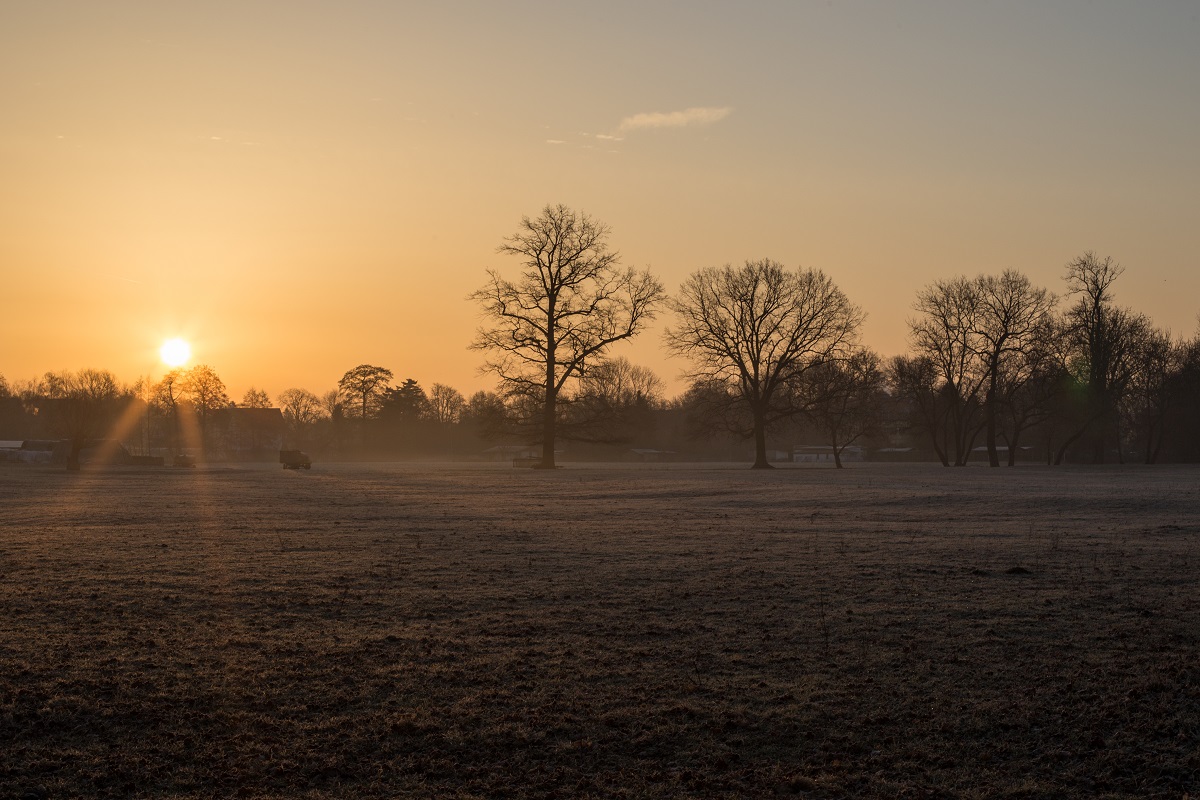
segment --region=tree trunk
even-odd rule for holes
[[[989,459],[989,466],[994,468],[1000,466],[997,444],[997,425],[995,377],[993,377],[985,402],[986,426],[985,442]],[[994,376],[997,368],[993,363],[991,368]]]
[[[960,461],[956,463],[956,466],[967,466],[978,434],[981,428],[977,426],[970,434],[970,436],[965,440]]]
[[[1060,465],[1069,447],[1087,431],[1088,426],[1086,425],[1074,434],[1068,437],[1059,448],[1054,460],[1054,465]]]
[[[842,469],[843,465],[840,456],[840,450],[838,446],[838,438],[835,430],[833,431],[831,437],[832,446],[835,464],[836,469]]]
[[[1097,464],[1102,464],[1106,463],[1106,454],[1105,450],[1108,421],[1107,409],[1102,408],[1099,417],[1099,421],[1093,446],[1093,462]]]
[[[79,471],[81,467],[80,464],[80,458],[82,447],[82,441],[76,439],[72,439],[70,449],[68,453],[66,467],[67,471]]]
[[[766,423],[764,415],[756,409],[753,414],[753,420],[755,447],[755,460],[751,469],[769,469],[773,467],[767,460],[766,445],[766,435],[765,431]]]
[[[553,387],[548,387],[546,392],[543,413],[542,436],[543,434],[541,468],[553,470],[556,466],[555,462],[556,410],[556,392],[553,391]]]
[[[556,469],[554,449],[556,430],[557,370],[554,321],[557,296],[552,292],[547,299],[546,354],[543,416],[542,469]]]
[[[939,443],[939,434],[935,429],[931,434],[932,445],[941,463],[945,467],[949,467],[948,448],[945,443]],[[944,426],[942,432],[943,438],[945,435]]]
[[[1020,435],[1020,428],[1018,428],[1014,431],[1013,436],[1008,445],[1009,446],[1007,462],[1007,466],[1011,467],[1015,466],[1016,455],[1017,453]]]

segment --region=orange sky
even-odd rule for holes
[[[1117,298],[1184,336],[1194,334],[1200,303],[1199,235],[1200,16],[1192,3],[1037,3],[758,3],[748,11],[723,3],[450,3],[414,11],[407,3],[48,2],[6,8],[0,35],[0,268],[6,301],[0,317],[0,373],[13,382],[60,369],[109,368],[125,380],[163,371],[156,352],[164,339],[181,335],[222,376],[235,399],[253,384],[275,396],[292,386],[325,392],[353,365],[372,362],[429,386],[445,382],[467,393],[495,382],[475,371],[482,357],[466,349],[479,318],[465,296],[483,283],[485,267],[512,268],[494,249],[523,216],[560,201],[608,223],[626,264],[652,267],[672,292],[697,267],[762,258],[824,269],[868,314],[865,341],[887,355],[905,350],[905,321],[916,290],[937,278],[1015,268],[1059,292],[1064,263],[1090,248],[1126,265]],[[680,365],[662,354],[660,325],[617,353],[653,368],[677,391]]]

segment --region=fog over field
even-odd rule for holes
[[[1200,470],[1194,467],[1020,467],[1010,470],[874,464],[751,471],[722,465],[582,466],[530,471],[492,465],[316,464],[309,473],[258,466],[211,466],[188,470],[85,467],[81,472],[0,463],[0,797],[183,797],[720,797],[782,795],[821,797],[1180,797],[1200,790]]]

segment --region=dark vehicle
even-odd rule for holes
[[[285,469],[311,469],[311,459],[307,454],[299,450],[281,450],[279,456],[279,460]]]
[[[174,456],[172,463],[176,467],[194,468],[196,465],[195,457],[185,454],[179,454]]]

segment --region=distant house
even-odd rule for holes
[[[629,452],[629,460],[646,463],[661,462],[673,461],[676,455],[675,451],[646,448],[632,448]]]
[[[71,449],[71,441],[66,439],[56,440],[26,440],[19,442],[8,441],[0,442],[0,461],[42,464],[61,464],[66,462]],[[115,440],[89,439],[83,445],[80,452],[80,460],[84,463],[93,462],[111,464],[124,464],[129,462],[129,453],[121,443]]]
[[[17,440],[0,441],[0,462],[39,463],[50,463],[53,456],[53,451],[51,447],[41,449],[25,448],[26,442]]]
[[[542,449],[540,445],[522,445],[507,444],[493,446],[482,451],[480,455],[483,460],[499,462],[513,461],[521,459],[540,459],[542,455]]]
[[[1035,447],[1026,445],[1017,447],[1016,459],[1027,459],[1035,456]],[[985,444],[973,448],[971,458],[983,460],[988,460],[988,450]],[[1009,447],[1005,445],[997,445],[997,450],[998,456],[1006,463],[1009,455]]]
[[[871,459],[881,461],[916,461],[921,459],[922,455],[920,451],[913,447],[905,447],[896,446],[880,448],[874,451]]]
[[[828,462],[832,464],[835,460],[833,447],[828,445],[794,445],[792,453],[792,460],[797,463],[815,463]],[[860,462],[864,460],[864,450],[861,446],[849,445],[842,449],[840,457],[843,462]]]

